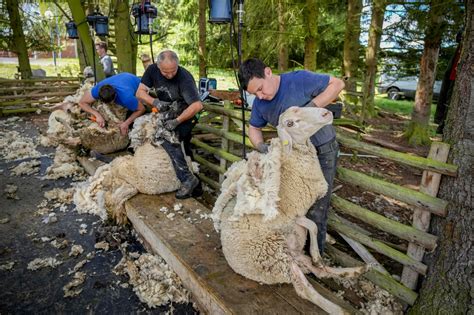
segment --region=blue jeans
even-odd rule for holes
[[[328,213],[333,185],[333,181],[335,177],[339,148],[338,142],[334,139],[334,140],[320,146],[316,148],[322,172],[328,184],[328,190],[325,196],[314,203],[309,210],[307,214],[308,218],[315,222],[318,228],[318,232],[317,237],[319,250],[322,255],[325,245],[327,229],[327,223]]]

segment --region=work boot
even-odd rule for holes
[[[193,174],[192,178],[182,183],[180,189],[176,192],[175,197],[178,199],[185,199],[191,197],[194,190],[198,185],[199,183],[199,179],[195,176]]]
[[[199,181],[199,183],[193,191],[192,193],[192,197],[195,198],[201,197],[203,194],[203,190],[201,181]]]

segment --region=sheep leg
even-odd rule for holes
[[[309,219],[305,217],[299,217],[297,218],[296,219],[296,223],[301,226],[308,230],[310,238],[310,255],[312,256],[313,262],[317,265],[322,265],[322,258],[320,254],[318,245],[317,240],[317,227],[315,223]]]
[[[293,261],[290,266],[291,272],[292,283],[298,296],[299,296],[310,301],[318,306],[328,313],[331,314],[349,314],[338,305],[329,300],[324,297],[318,292],[313,288],[306,278],[304,274],[295,261]]]

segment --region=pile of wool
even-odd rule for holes
[[[347,278],[334,278],[334,280],[346,288],[349,288],[366,301],[365,303],[361,303],[360,310],[363,314],[374,315],[380,314],[397,315],[403,315],[403,307],[392,294],[374,284],[374,283],[362,278],[355,278],[351,279]]]
[[[7,198],[12,199],[19,200],[19,198],[16,194],[18,187],[15,185],[7,184],[4,190],[7,196]]]
[[[15,167],[11,169],[11,174],[16,176],[27,175],[31,175],[39,172],[39,167],[42,163],[38,160],[34,159],[34,160],[22,162],[18,165]]]
[[[53,163],[46,171],[46,176],[44,176],[44,179],[56,179],[64,177],[72,177],[77,180],[83,179],[85,175],[83,168],[80,166],[76,160],[76,151],[68,146],[61,144],[57,146]]]
[[[130,279],[129,282],[133,287],[133,291],[137,294],[141,302],[146,303],[151,308],[167,304],[172,302],[179,303],[189,303],[189,294],[183,286],[179,278],[160,257],[149,254],[142,254],[137,259],[133,259],[131,255],[124,257],[114,269],[119,274],[127,273]]]
[[[165,119],[164,115],[160,113],[151,113],[138,117],[134,122],[134,127],[129,134],[130,142],[130,146],[135,149],[147,142],[154,142],[158,138],[165,139],[172,143],[178,143],[178,139],[176,136],[175,132],[169,131],[164,127],[164,123]]]
[[[41,156],[40,152],[36,151],[36,145],[31,139],[24,137],[17,131],[11,131],[5,130],[0,133],[0,154],[2,158],[8,161],[30,158],[36,158]]]
[[[28,270],[33,270],[33,271],[44,268],[49,267],[54,268],[63,263],[63,262],[52,257],[49,257],[45,258],[37,258],[30,262],[29,263],[27,267]]]
[[[63,204],[69,204],[72,202],[75,189],[73,188],[63,189],[59,188],[55,188],[51,190],[44,193],[44,197],[49,201],[56,201]]]

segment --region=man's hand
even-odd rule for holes
[[[121,122],[119,125],[119,128],[122,136],[124,136],[128,134],[129,128],[129,124],[125,122]]]
[[[173,120],[169,120],[164,123],[165,128],[170,131],[172,131],[181,123],[177,120],[179,119],[171,119]]]
[[[168,111],[170,108],[170,103],[161,101],[158,99],[154,99],[153,104],[153,106],[157,108],[160,111],[158,112],[163,112],[161,113]]]
[[[95,122],[100,126],[98,127],[104,128],[105,126],[105,121],[103,117],[99,114],[95,114],[94,116],[95,118]]]
[[[269,146],[263,142],[260,142],[258,145],[257,143],[256,150],[259,152],[263,154],[269,153],[268,152],[268,148]]]

